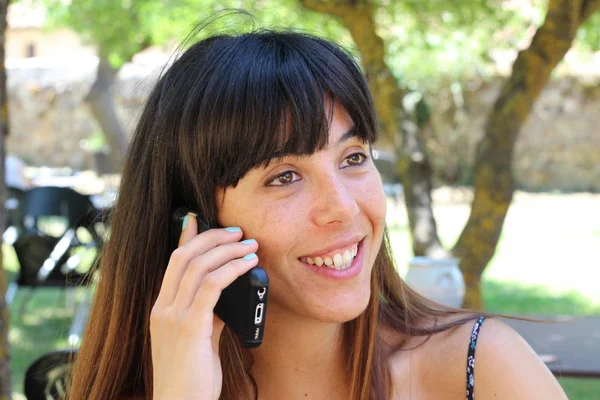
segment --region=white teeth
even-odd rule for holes
[[[334,254],[332,257],[328,256],[323,258],[319,257],[312,258],[308,257],[300,260],[311,265],[323,266],[324,265],[330,268],[338,270],[342,270],[347,268],[351,265],[353,260],[357,253],[358,248],[358,244],[347,250],[343,254],[341,253]]]
[[[353,257],[353,256],[350,251],[346,250],[344,253],[343,258],[343,263],[345,264],[349,264]]]
[[[333,258],[333,262],[335,266],[336,269],[341,269],[343,265],[343,256],[339,254],[335,254]]]

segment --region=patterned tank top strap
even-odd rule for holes
[[[474,400],[474,377],[475,357],[475,353],[476,345],[481,326],[485,318],[484,316],[480,316],[474,324],[471,335],[470,339],[470,343],[468,348],[467,367],[467,375],[466,400]]]

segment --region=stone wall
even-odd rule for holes
[[[100,134],[100,126],[93,118],[85,101],[85,97],[94,80],[97,64],[96,57],[83,57],[75,59],[69,64],[50,65],[33,61],[23,60],[17,65],[7,65],[7,82],[9,102],[10,135],[7,140],[7,151],[22,158],[28,165],[37,166],[61,167],[67,166],[77,170],[94,169],[94,158],[91,152],[86,151],[86,141]],[[154,82],[159,69],[154,62],[149,64],[128,65],[122,69],[113,91],[118,113],[127,132],[131,133],[148,91]]]
[[[20,156],[30,165],[65,166],[80,170],[94,168],[93,155],[83,149],[85,141],[100,130],[90,113],[83,99],[94,78],[97,59],[87,57],[66,64],[56,65],[25,63],[18,65],[8,65],[8,82],[11,134],[7,143],[8,152]],[[596,83],[585,83],[575,78],[564,77],[551,82],[543,93],[519,137],[514,162],[516,174],[520,188],[535,190],[600,191],[600,85]],[[477,140],[482,134],[486,117],[496,98],[502,79],[498,78],[485,82],[469,82],[460,90],[444,89],[430,95],[434,112],[432,130],[427,132],[427,141],[437,173],[452,182],[467,181]],[[144,100],[160,69],[156,61],[127,65],[121,70],[114,94],[120,116],[128,132],[132,131]]]
[[[514,156],[514,172],[519,186],[525,189],[534,190],[600,191],[600,85],[596,82],[585,82],[573,77],[564,77],[551,81],[542,93],[524,126],[518,138]],[[498,95],[503,79],[498,78],[485,82],[471,82],[462,90],[444,89],[430,97],[434,99],[432,106],[435,111],[432,127],[426,134],[427,141],[437,173],[450,181],[468,180],[473,162],[476,145],[484,130],[486,119]]]

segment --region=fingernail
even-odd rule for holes
[[[188,223],[189,219],[189,215],[185,215],[184,219],[183,217],[182,227],[182,231],[185,230],[186,227]]]
[[[244,260],[252,260],[257,258],[257,255],[255,253],[251,253],[243,257]]]
[[[241,230],[241,228],[237,227],[229,227],[225,228],[226,231],[231,232],[240,232]]]
[[[256,240],[254,239],[249,239],[241,241],[241,243],[246,245],[255,244],[256,242]]]

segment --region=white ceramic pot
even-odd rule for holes
[[[452,307],[461,307],[465,293],[465,285],[463,276],[459,268],[459,259],[453,258],[435,259],[427,257],[415,257],[409,261],[409,266],[405,281],[411,288],[423,296],[440,304]]]

